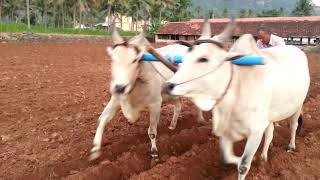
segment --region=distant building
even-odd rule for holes
[[[288,44],[304,45],[305,44],[313,45],[320,42],[320,16],[310,16],[308,17],[278,17],[256,18],[245,18],[237,19],[237,28],[235,33],[233,37],[234,40],[243,34],[249,33],[255,36],[257,35],[257,29],[261,27],[267,27],[271,29],[273,33],[277,34],[279,36],[283,37]],[[203,23],[203,19],[191,19],[190,21],[184,22],[171,22],[167,23],[157,31],[156,36],[156,42],[167,42],[179,40],[183,40],[190,41],[195,40],[199,38],[201,34],[201,28]],[[224,18],[216,19],[208,19],[211,24],[211,28],[213,35],[220,33],[226,26],[230,19]]]
[[[144,25],[148,25],[149,23],[149,21],[140,20],[136,20],[135,18],[127,16],[115,15],[119,18],[116,18],[115,23],[116,23],[116,27],[124,31],[142,31]],[[96,24],[95,27],[102,26],[104,29],[109,30],[113,25],[113,21],[114,17],[111,18],[111,22],[108,23],[108,15],[105,19],[105,22]]]

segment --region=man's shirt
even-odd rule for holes
[[[267,44],[262,43],[261,40],[258,40],[257,43],[258,48],[261,49],[272,47],[281,45],[285,45],[285,41],[281,37],[271,34],[269,43]]]

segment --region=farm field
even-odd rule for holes
[[[0,43],[0,179],[109,179],[192,179],[237,179],[236,167],[232,165],[225,165],[222,161],[218,145],[218,138],[211,134],[210,126],[202,126],[196,123],[196,109],[190,102],[184,99],[182,111],[175,130],[168,130],[173,111],[171,105],[164,105],[158,127],[157,145],[159,150],[161,161],[157,164],[152,164],[149,157],[150,145],[147,130],[149,124],[148,113],[143,113],[140,119],[134,124],[129,124],[125,118],[119,112],[115,117],[106,127],[103,139],[102,156],[94,162],[88,162],[88,157],[97,124],[97,119],[110,97],[109,89],[110,73],[110,59],[105,53],[106,45],[90,43],[45,43]],[[281,127],[276,127],[272,145],[269,150],[269,162],[263,163],[256,158],[246,179],[320,179],[320,58],[320,54],[308,53],[311,78],[311,86],[304,107],[304,125],[296,140],[297,152],[291,154],[286,152],[286,148],[289,142],[289,129],[286,121],[280,122]],[[237,154],[242,152],[244,143],[240,142],[234,147]],[[207,120],[211,118],[210,112],[205,114]],[[261,148],[255,156],[260,157]]]

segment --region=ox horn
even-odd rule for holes
[[[115,22],[115,18],[113,21],[112,36],[112,40],[114,44],[120,44],[124,42],[124,40],[119,34],[117,30],[116,24]]]
[[[199,39],[201,40],[202,39],[210,39],[212,33],[211,32],[211,26],[209,21],[207,20],[209,19],[205,19],[204,23],[202,27],[202,33]]]
[[[217,35],[212,38],[214,40],[222,43],[228,41],[233,34],[236,26],[235,18],[231,16],[230,21],[227,26],[224,30],[224,31]]]
[[[175,72],[173,73],[177,72],[177,68],[173,63],[169,61],[164,57],[160,54],[149,44],[147,47],[147,51],[155,57],[167,67],[173,72]],[[144,29],[140,34],[140,36],[144,36]]]

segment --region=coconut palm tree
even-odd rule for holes
[[[0,23],[2,20],[2,10],[3,0],[0,0]]]
[[[2,9],[3,13],[4,14],[8,15],[9,19],[9,20],[13,21],[17,21],[18,17],[18,11],[22,10],[23,6],[22,4],[25,4],[20,0],[4,0],[2,5],[3,11]]]
[[[52,0],[35,0],[33,6],[35,6],[34,10],[37,15],[39,23],[40,23],[46,28],[48,27],[49,21],[49,14],[52,14],[54,10],[52,10],[53,2]]]
[[[29,4],[30,6],[29,1],[30,0],[26,0],[26,4],[27,12],[26,10],[27,14],[27,17],[28,29],[30,29],[30,10],[29,12],[30,9]]]
[[[58,28],[60,24],[59,20],[61,19],[62,28],[64,29],[65,25],[65,0],[54,0],[54,3],[56,7],[56,9],[58,16],[57,23],[58,21]]]
[[[159,8],[159,22],[163,21],[162,20],[162,15],[163,11],[167,9],[171,9],[178,5],[179,3],[177,1],[171,0],[155,0],[155,6],[158,6]]]
[[[114,5],[115,1],[116,0],[106,0],[108,8],[108,12],[107,17],[108,17],[107,22],[108,26],[110,26],[112,20],[111,19],[112,6]],[[108,29],[111,30],[111,28]]]
[[[128,9],[127,14],[128,15],[132,17],[132,20],[131,31],[137,31],[138,20],[140,19],[144,19],[144,20],[148,19],[152,16],[151,13],[155,4],[155,1],[153,0],[129,0],[128,3],[131,6],[126,8]]]

